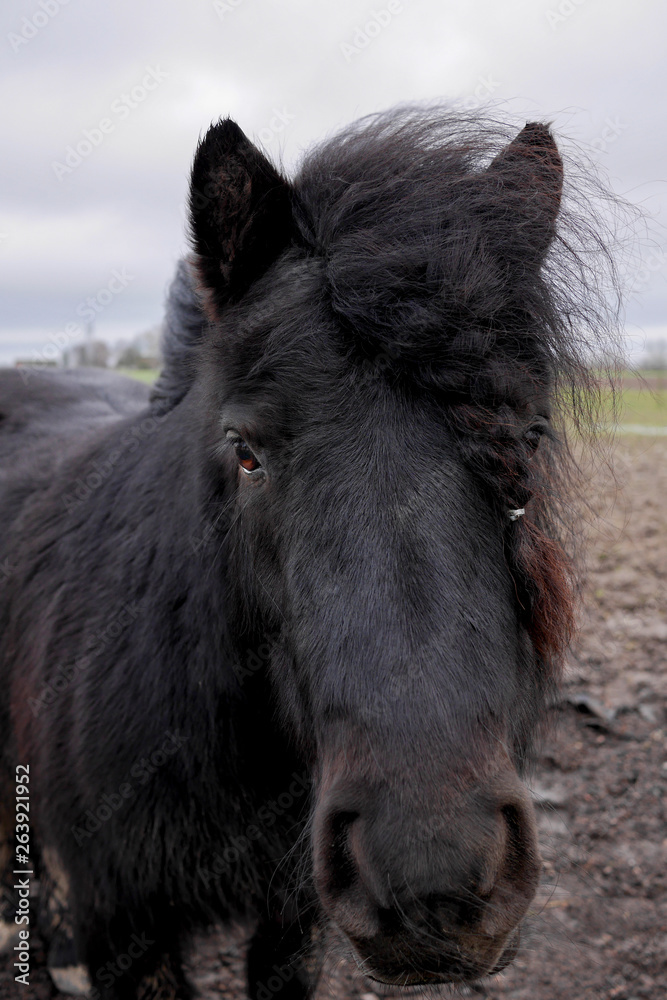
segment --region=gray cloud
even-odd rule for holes
[[[664,41],[667,31],[667,8],[657,0],[550,0],[443,4],[435,0],[372,3],[247,0],[145,0],[95,4],[82,0],[14,0],[0,10],[0,43],[4,48],[0,86],[3,115],[0,198],[0,351],[4,360],[70,320],[83,300],[105,287],[114,268],[124,268],[135,277],[98,317],[100,332],[158,321],[165,286],[186,243],[183,211],[188,169],[198,136],[217,116],[230,114],[277,159],[292,169],[304,148],[354,117],[401,102],[446,99],[501,102],[499,113],[552,120],[557,132],[578,142],[608,171],[616,191],[643,205],[657,218],[665,206]],[[655,265],[628,305],[628,320],[654,328],[667,325],[667,270],[648,246],[641,254]],[[79,159],[67,149],[91,149]]]

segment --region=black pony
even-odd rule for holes
[[[442,111],[402,110],[364,120],[311,152],[294,181],[285,180],[230,119],[212,126],[195,154],[190,201],[194,257],[181,264],[170,295],[164,344],[165,368],[150,398],[139,385],[94,372],[5,372],[2,377],[2,593],[0,601],[3,830],[9,870],[14,868],[15,771],[30,792],[30,849],[54,932],[50,965],[84,963],[99,997],[189,997],[180,957],[192,931],[213,921],[247,920],[256,926],[247,962],[251,998],[306,996],[311,939],[334,935],[374,980],[398,986],[472,980],[505,966],[516,951],[519,925],[537,888],[540,866],[532,809],[520,776],[572,628],[572,595],[558,496],[567,462],[553,408],[588,377],[580,356],[597,318],[586,293],[585,227],[569,231],[561,214],[562,162],[548,126],[528,123],[511,142],[501,126]]]

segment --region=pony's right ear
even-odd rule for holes
[[[494,181],[499,195],[495,205],[505,220],[499,228],[501,254],[509,257],[513,256],[523,264],[540,265],[555,234],[555,225],[561,202],[563,179],[563,163],[548,125],[532,122],[526,124],[516,137],[495,158],[488,167],[487,176]]]
[[[228,118],[212,125],[197,148],[192,169],[189,201],[191,234],[195,252],[195,262],[208,304],[216,315],[228,303],[239,299],[253,281],[263,273],[291,240],[294,229],[290,186],[269,161],[247,138],[237,124]]]

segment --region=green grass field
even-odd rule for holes
[[[620,395],[618,409],[619,425],[644,425],[658,427],[667,427],[667,389],[657,390],[652,391],[647,388],[626,388]]]
[[[146,384],[151,385],[155,382],[159,374],[159,369],[142,369],[118,368],[114,370],[119,374],[136,379]]]

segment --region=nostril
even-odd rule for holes
[[[349,891],[358,880],[358,872],[353,855],[350,842],[350,832],[353,824],[359,817],[359,813],[352,811],[340,811],[329,818],[329,832],[330,838],[327,869],[327,887],[331,895],[337,895]]]
[[[537,845],[535,825],[530,804],[519,799],[501,806],[499,813],[503,837],[499,843],[501,850],[495,876],[495,883],[488,899],[488,903],[482,926],[485,932],[493,937],[504,935],[517,925],[525,914],[538,886],[541,865]]]
[[[518,810],[515,805],[507,805],[501,808],[501,814],[506,825],[508,837],[507,846],[508,854],[516,855],[522,838],[520,819]]]
[[[529,820],[524,810],[516,804],[508,804],[501,808],[501,814],[506,827],[507,837],[505,856],[505,867],[507,876],[521,878],[525,876],[527,869],[535,867],[536,855],[534,848],[533,824]]]
[[[375,884],[372,868],[366,863],[363,842],[363,821],[359,811],[338,809],[329,812],[321,818],[321,822],[315,821],[315,848],[314,869],[315,881],[319,895],[339,928],[354,942],[372,940],[380,931],[378,908],[380,901],[374,892]]]

